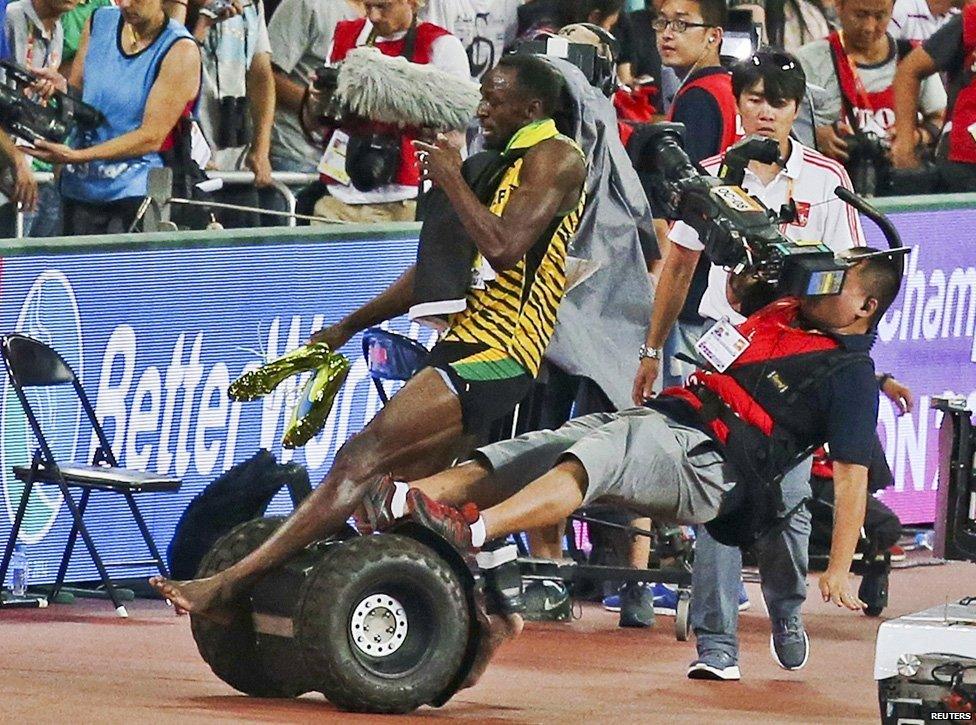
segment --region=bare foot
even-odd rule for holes
[[[183,581],[170,580],[162,577],[153,577],[148,581],[153,588],[173,604],[177,614],[191,613],[222,623],[228,623],[232,615],[227,606],[231,602],[225,591],[225,584],[219,574],[207,578]]]
[[[507,615],[489,615],[488,632],[483,634],[469,674],[459,689],[464,689],[474,686],[485,672],[490,661],[500,646],[506,641],[516,638],[522,631],[524,624],[523,618],[518,614],[509,614]]]

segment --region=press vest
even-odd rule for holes
[[[538,372],[544,352],[554,332],[557,310],[565,290],[566,276],[565,271],[568,243],[578,228],[585,204],[585,195],[581,192],[579,201],[574,210],[564,216],[556,216],[549,227],[515,266],[495,273],[495,277],[471,287],[466,296],[466,308],[451,317],[445,340],[480,344],[505,353],[519,363],[534,377]],[[488,209],[497,216],[501,216],[520,182],[524,150],[546,139],[559,136],[552,120],[533,125],[539,130],[531,142],[514,149],[520,153],[503,172]],[[475,266],[482,265],[479,254]],[[571,141],[581,155],[582,151]],[[531,129],[527,127],[518,134]]]
[[[334,64],[343,60],[350,51],[357,47],[357,42],[361,36],[367,22],[364,17],[356,20],[340,21],[336,26],[330,63]],[[416,25],[416,37],[412,56],[407,60],[422,65],[430,64],[432,60],[432,50],[434,41],[446,35],[450,35],[449,31],[430,23],[423,22]],[[394,183],[406,186],[419,186],[420,174],[417,166],[412,142],[417,137],[407,134],[400,134],[400,164]],[[403,54],[405,46],[405,37],[398,40],[386,40],[377,42],[373,45],[385,55],[395,57]],[[326,181],[334,181],[326,177],[322,178]]]
[[[952,127],[950,134],[950,147],[948,158],[953,161],[976,164],[976,107],[976,5],[970,4],[962,10],[964,65],[963,72],[967,82],[957,94],[951,115]]]
[[[83,135],[79,147],[89,148],[141,127],[148,98],[165,56],[177,41],[193,36],[183,27],[171,19],[149,46],[135,54],[130,55],[123,52],[120,45],[120,36],[123,19],[117,7],[102,7],[92,15],[88,58],[84,69],[83,100],[103,113],[106,121],[94,130]],[[66,165],[60,179],[61,192],[65,197],[87,202],[107,202],[129,197],[142,197],[146,195],[149,169],[164,166],[158,150],[135,157]]]
[[[704,75],[690,81],[682,86],[676,94],[668,113],[668,121],[672,120],[682,96],[693,88],[702,88],[716,100],[722,120],[722,130],[718,146],[713,152],[721,153],[734,143],[738,136],[739,122],[738,110],[732,88],[731,75],[727,72]],[[687,323],[700,324],[705,320],[698,312],[701,300],[707,289],[710,264],[706,256],[702,255],[695,267],[689,289],[679,315],[679,320]]]
[[[780,512],[779,479],[803,457],[826,442],[827,432],[817,412],[802,397],[803,391],[822,382],[832,373],[850,364],[871,359],[866,353],[845,350],[836,339],[821,332],[791,326],[798,314],[800,302],[797,298],[784,298],[765,307],[736,328],[751,344],[724,373],[697,370],[684,387],[665,389],[659,397],[683,401],[696,411],[701,426],[719,446],[736,473],[737,484],[723,501],[722,512],[736,511],[729,528],[749,536],[762,531]],[[710,530],[718,541],[733,544],[747,543],[724,531]]]
[[[732,89],[731,75],[727,73],[711,73],[695,79],[683,85],[676,94],[668,113],[668,121],[673,120],[674,110],[682,95],[694,88],[701,88],[710,94],[715,100],[718,106],[723,123],[720,148],[716,149],[716,153],[723,151],[734,143],[738,135],[738,111]]]

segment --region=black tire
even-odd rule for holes
[[[266,677],[260,668],[250,607],[238,607],[233,621],[226,626],[191,614],[191,630],[201,656],[219,678],[240,692],[253,696],[271,698],[290,697],[300,693],[291,692]],[[201,562],[197,578],[210,576],[238,562],[269,538],[285,519],[279,516],[256,519],[237,526],[216,542]]]
[[[887,568],[880,571],[869,570],[863,575],[858,593],[859,598],[866,604],[864,611],[867,616],[876,617],[880,615],[888,603],[888,594],[889,576]]]
[[[295,621],[295,636],[312,683],[330,701],[343,710],[379,713],[406,713],[431,702],[453,683],[468,647],[470,615],[465,589],[451,565],[429,547],[413,539],[395,534],[361,537],[330,549],[307,579]],[[360,646],[353,641],[353,628],[368,632],[369,618],[382,612],[388,640],[386,644],[392,651],[375,657],[364,651],[370,641],[359,636]]]

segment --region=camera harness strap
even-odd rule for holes
[[[834,31],[828,37],[833,62],[841,93],[841,99],[844,112],[855,131],[860,131],[860,125],[854,112],[855,108],[875,109],[870,96],[865,87],[858,72],[856,64],[847,53],[843,38],[842,31]]]

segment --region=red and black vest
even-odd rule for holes
[[[767,306],[736,327],[750,342],[748,349],[723,373],[705,370],[696,370],[684,387],[665,389],[660,396],[682,400],[695,410],[703,428],[719,446],[739,481],[724,497],[719,518],[709,524],[709,531],[718,541],[732,545],[750,545],[782,515],[778,484],[783,475],[804,457],[826,442],[827,430],[821,414],[804,399],[803,393],[841,368],[858,361],[871,361],[867,353],[848,351],[834,338],[821,332],[792,326],[799,312],[800,300],[786,297]]]
[[[367,21],[364,17],[356,20],[340,21],[335,27],[332,52],[329,60],[333,65],[343,60],[349,52],[356,47]],[[450,35],[449,31],[430,23],[423,22],[416,25],[416,34],[412,56],[407,60],[422,65],[431,64],[433,43],[442,36]],[[395,183],[407,186],[418,186],[420,179],[419,170],[417,166],[412,141],[417,137],[405,133],[400,135],[400,163]],[[399,56],[403,54],[406,42],[405,37],[398,40],[377,42],[373,45],[387,56]],[[323,181],[334,181],[323,176]]]
[[[956,97],[951,116],[952,126],[949,138],[949,151],[948,158],[953,161],[976,164],[976,124],[976,70],[976,5],[969,4],[962,9],[964,63],[963,68],[965,83]]]
[[[673,113],[682,95],[694,88],[700,88],[706,91],[716,100],[723,122],[723,128],[719,147],[715,153],[722,152],[734,143],[739,134],[739,119],[737,105],[732,89],[731,74],[726,73],[710,73],[699,77],[683,85],[676,94],[668,114],[668,121],[673,120]]]

